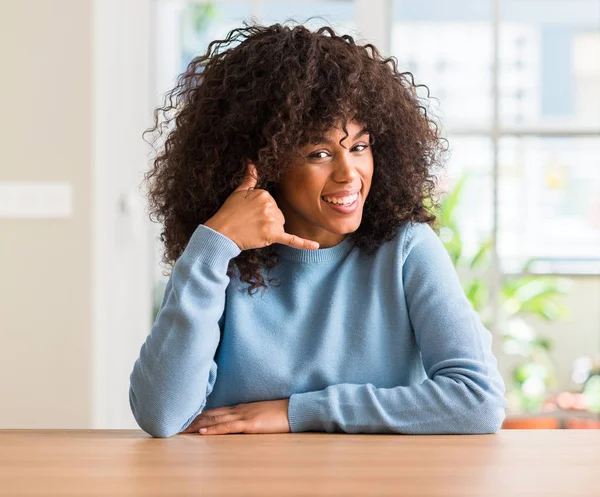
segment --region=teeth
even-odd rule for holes
[[[354,202],[358,196],[358,192],[356,194],[349,196],[341,198],[333,198],[321,197],[327,202],[336,204],[341,205],[348,205]]]

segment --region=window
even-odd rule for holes
[[[462,171],[472,173],[459,207],[461,230],[468,241],[466,251],[476,250],[475,240],[495,231],[497,240],[497,251],[503,273],[518,273],[528,259],[539,260],[529,267],[532,272],[551,273],[600,274],[600,2],[596,0],[569,1],[513,0],[472,0],[415,2],[394,0],[391,53],[398,58],[399,65],[414,73],[417,83],[426,83],[433,97],[430,108],[440,119],[449,139],[452,153],[447,168],[452,183]]]

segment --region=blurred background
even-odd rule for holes
[[[440,236],[452,258],[468,298],[494,336],[494,352],[505,380],[510,407],[503,428],[600,428],[600,0],[331,0],[327,1],[31,0],[0,3],[0,41],[4,119],[0,123],[3,154],[0,160],[0,260],[4,261],[0,287],[0,428],[137,428],[128,404],[129,375],[161,302],[166,280],[161,263],[160,226],[149,222],[141,182],[154,154],[140,134],[153,124],[153,112],[193,57],[204,53],[210,40],[221,38],[245,20],[269,24],[293,19],[315,28],[326,23],[362,42],[373,42],[384,54],[397,57],[400,69],[413,74],[425,104],[439,120],[451,152],[444,179]]]

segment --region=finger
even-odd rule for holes
[[[235,406],[227,406],[218,408],[210,409],[199,414],[182,433],[194,433],[198,432],[199,427],[206,425],[206,420],[209,420],[210,424],[216,424],[218,417],[223,415],[232,413]]]
[[[315,241],[304,239],[292,234],[286,233],[285,232],[280,235],[275,237],[273,243],[279,243],[302,249],[310,249],[315,250],[319,248],[319,243]]]
[[[245,429],[245,421],[241,420],[236,421],[220,423],[215,425],[204,428],[199,433],[203,435],[214,435],[232,433],[244,433]]]
[[[196,424],[196,422],[192,422],[186,429],[179,433],[181,433],[185,434],[190,433],[197,433],[198,431]]]
[[[197,431],[201,428],[206,428],[227,422],[231,422],[236,421],[241,419],[241,416],[236,413],[234,414],[225,414],[213,416],[208,416],[207,418],[203,418],[199,419],[197,423],[195,423],[195,431]]]
[[[246,175],[244,179],[240,185],[234,190],[235,192],[240,191],[247,190],[255,187],[258,181],[258,175],[256,167],[250,161],[247,166],[247,170]]]

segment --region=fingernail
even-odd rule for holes
[[[202,428],[199,430],[201,433],[205,433],[207,430],[207,428]]]

